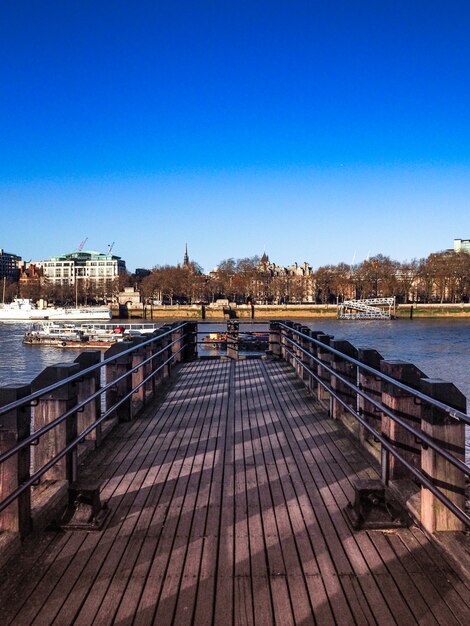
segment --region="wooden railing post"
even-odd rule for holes
[[[284,329],[284,336],[283,353],[283,357],[286,362],[293,366],[294,360],[292,356],[289,352],[293,352],[294,350],[291,341],[293,338],[292,328],[294,323],[288,319],[284,324],[288,327]]]
[[[332,357],[332,366],[336,373],[346,379],[352,384],[357,385],[357,366],[339,356],[334,354]],[[356,410],[357,406],[357,392],[342,382],[335,376],[331,376],[331,386],[335,393],[349,406]],[[344,340],[335,340],[330,343],[332,348],[344,354],[357,360],[358,352],[356,348],[349,342]],[[348,415],[348,411],[336,398],[332,397],[332,418],[337,419],[344,415]]]
[[[154,361],[156,359],[152,359],[144,365],[144,378],[150,377],[145,384],[144,389],[144,393],[146,401],[151,399],[153,397],[155,389],[155,377],[151,375],[155,368]],[[149,359],[155,353],[156,349],[156,342],[151,342],[142,348],[144,352],[144,356],[145,360]],[[156,335],[155,330],[153,333],[145,336],[145,341],[147,341]]]
[[[311,360],[309,356],[304,352],[310,352],[312,344],[306,337],[299,337],[299,343],[304,351],[299,352],[299,356],[302,362],[305,367],[300,367],[300,376],[305,385],[309,388],[310,380],[311,376],[306,368],[310,368],[310,364]],[[310,329],[306,326],[301,326],[299,330],[304,335],[310,336]]]
[[[86,428],[97,421],[101,414],[101,397],[99,396],[86,404],[82,411],[78,412],[77,417],[77,430],[79,435]],[[101,371],[99,368],[79,379],[77,386],[77,399],[79,403],[89,397],[99,389],[101,385],[100,381]],[[92,351],[83,352],[73,361],[79,364],[80,370],[84,370],[101,362],[101,351]],[[101,443],[101,423],[85,437],[86,441],[92,441],[96,447]]]
[[[196,322],[186,322],[185,326],[183,330],[184,336],[184,342],[185,346],[184,355],[184,361],[190,361],[194,360],[197,356],[197,334],[198,326]]]
[[[379,402],[381,401],[382,380],[376,375],[361,368],[359,370],[359,381],[360,389],[375,400]],[[381,431],[381,412],[372,404],[361,396],[358,396],[358,409],[360,414],[369,425],[371,425],[379,434]],[[380,364],[383,359],[382,356],[376,349],[358,348],[358,360],[362,363],[375,369],[380,373]],[[372,441],[372,436],[364,426],[359,425],[359,439],[363,443]]]
[[[168,360],[171,354],[171,346],[168,345],[171,343],[171,335],[167,335],[161,338],[161,346],[164,350],[162,354],[162,359],[161,363],[168,361],[163,367],[162,372],[162,378],[166,378],[170,376],[171,372],[171,364]],[[161,333],[165,333],[171,329],[171,325],[168,324],[163,326],[159,329]]]
[[[317,358],[321,360],[327,366],[331,367],[332,363],[332,354],[325,348],[320,345],[317,345]],[[317,385],[317,396],[319,401],[325,404],[328,403],[331,397],[329,391],[318,382]],[[331,375],[321,364],[317,364],[317,374],[322,382],[329,386],[331,383]],[[325,334],[323,335],[318,335],[317,340],[322,344],[329,346],[333,337],[329,335]]]
[[[297,376],[303,381],[303,369],[301,363],[303,359],[303,354],[300,348],[294,345],[293,353],[294,352],[296,359],[294,359],[293,363]],[[302,338],[296,333],[301,332],[302,326],[300,323],[293,323],[293,338],[300,347],[302,344]]]
[[[286,350],[288,346],[287,337],[287,329],[283,326],[281,327],[280,328],[280,355],[281,359],[287,362],[287,352]]]
[[[275,320],[271,320],[269,324],[269,350],[271,354],[274,358],[280,358],[281,354],[280,337],[280,329],[279,322]]]
[[[419,429],[421,421],[420,406],[415,402],[415,398],[411,393],[400,389],[386,381],[382,381],[382,403],[386,406],[395,414],[403,419],[412,426]],[[404,459],[419,469],[421,449],[413,434],[408,431],[394,420],[383,413],[381,421],[383,434],[397,450]],[[382,360],[380,364],[381,372],[401,382],[414,389],[419,389],[420,380],[425,377],[424,373],[411,363],[398,360]],[[392,454],[388,455],[389,465],[386,473],[390,480],[408,478],[414,479],[412,475],[403,464],[396,460]]]
[[[164,352],[159,353],[164,347],[164,341],[161,335],[162,333],[160,328],[156,333],[157,338],[154,344],[155,346],[155,352],[157,355],[153,360],[153,367],[154,371],[158,370],[153,378],[154,382],[154,388],[158,387],[162,381],[164,376],[163,368],[161,367],[164,360],[165,354]]]
[[[227,357],[234,360],[238,360],[239,356],[239,320],[227,320]]]
[[[145,366],[141,365],[145,359],[146,355],[146,351],[145,347],[139,347],[139,344],[145,342],[145,337],[141,338],[140,337],[133,340],[133,343],[136,349],[132,354],[132,359],[131,368],[138,367],[138,369],[132,373],[131,382],[132,389],[140,385],[142,385],[132,394],[131,401],[131,412],[133,417],[139,413],[145,404],[146,400],[144,378],[145,380]]]
[[[131,347],[130,342],[114,343],[104,354],[104,359],[111,357],[116,357],[114,361],[106,366],[106,384],[110,383],[130,371],[132,364],[132,354],[126,354],[119,356],[121,352],[125,351]],[[117,402],[131,392],[132,386],[132,381],[130,373],[123,380],[119,381],[111,388],[106,392],[106,409],[108,410]],[[118,418],[121,423],[132,420],[132,407],[131,398],[129,397],[114,410],[112,415]]]
[[[453,418],[440,409],[423,401],[421,405],[421,427],[423,432],[434,440],[443,448],[460,460],[465,461],[465,426],[463,422]],[[465,474],[428,446],[423,446],[421,456],[422,470],[443,493],[455,504],[463,510],[465,506]],[[445,531],[465,531],[465,525],[423,485],[421,489],[421,522],[428,532]],[[420,384],[420,389],[423,393],[448,405],[462,412],[466,413],[466,398],[453,384],[439,379],[421,379]]]
[[[309,341],[309,350],[312,355],[312,358],[309,359],[309,366],[313,373],[313,374],[318,375],[318,364],[314,359],[318,354],[318,349],[317,344]],[[309,389],[314,395],[318,397],[318,382],[313,376],[309,376]],[[326,334],[320,330],[309,330],[308,335],[314,339],[317,340],[319,336]]]
[[[5,452],[29,436],[31,428],[31,406],[27,404],[13,410],[0,417],[0,454]],[[27,446],[0,465],[0,501],[3,500],[30,477],[30,447]],[[5,531],[16,533],[23,537],[31,531],[31,496],[30,489],[27,489],[10,505],[0,513],[0,532]],[[0,406],[4,406],[28,396],[31,392],[30,385],[9,385],[0,388]]]
[[[182,329],[177,327],[171,335],[171,341],[177,341],[172,345],[173,364],[177,364],[181,362],[183,357],[182,352]],[[180,326],[180,322],[178,322],[173,326]]]
[[[35,431],[49,424],[74,407],[77,403],[78,385],[74,382],[64,384],[39,398],[35,407],[33,421]],[[39,439],[38,445],[34,449],[33,462],[36,472],[66,447],[71,441],[77,437],[77,414],[75,413],[49,431]],[[59,382],[79,372],[81,366],[77,363],[64,363],[46,367],[32,382],[30,389],[34,392]],[[43,481],[74,481],[77,477],[77,448],[58,461],[42,477]]]

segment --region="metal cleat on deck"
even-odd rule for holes
[[[406,527],[410,525],[411,521],[408,515],[401,505],[391,496],[390,490],[386,488],[380,480],[357,480],[354,485],[355,493],[355,499],[353,503],[350,503],[343,509],[347,519],[353,530],[383,529],[388,529]]]
[[[64,530],[89,530],[87,531],[101,530],[105,522],[110,511],[106,502],[102,503],[100,499],[100,494],[101,484],[97,483],[85,483],[75,482],[70,484],[69,489],[69,503],[65,512],[59,522],[60,528]]]

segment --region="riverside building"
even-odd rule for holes
[[[91,285],[98,285],[113,281],[122,273],[126,273],[126,268],[125,261],[118,256],[110,254],[104,254],[94,251],[76,251],[71,253],[58,256],[52,256],[49,260],[36,262],[35,265],[43,269],[45,280],[50,283],[57,286],[64,285],[76,285],[76,283],[81,281]]]
[[[0,279],[6,278],[8,279],[17,280],[19,275],[19,270],[18,265],[21,261],[21,257],[11,253],[7,252],[0,247]]]
[[[454,239],[454,251],[457,252],[463,252],[470,253],[470,239]]]

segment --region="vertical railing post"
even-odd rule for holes
[[[191,361],[197,358],[197,335],[198,327],[197,322],[186,322],[183,330],[184,334],[184,342],[185,346],[184,355],[184,361]]]
[[[153,378],[154,382],[154,386],[157,387],[161,384],[164,376],[164,372],[162,366],[164,359],[165,354],[162,351],[164,347],[164,340],[162,336],[161,338],[162,332],[159,328],[156,334],[157,338],[155,342],[155,353],[156,355],[153,361],[154,365],[154,371],[157,371]]]
[[[106,383],[108,384],[129,372],[132,366],[132,353],[119,355],[131,347],[130,342],[114,343],[104,354],[104,359],[115,357],[113,361],[106,365]],[[106,409],[108,410],[121,399],[130,393],[132,386],[132,380],[129,373],[125,378],[117,382],[107,391],[106,398]],[[117,417],[120,422],[130,421],[132,417],[131,397],[122,402],[111,415]]]
[[[465,424],[461,421],[452,417],[446,412],[426,402],[421,402],[421,427],[422,431],[448,452],[460,460],[465,461]],[[455,504],[463,510],[465,506],[465,474],[428,446],[423,446],[421,456],[422,470],[441,491]],[[425,487],[421,487],[421,521],[426,530],[431,533],[439,531],[465,531],[465,525]],[[420,390],[425,394],[450,406],[462,412],[466,413],[466,398],[453,384],[439,379],[421,379],[420,384]]]
[[[154,360],[156,359],[151,359],[144,366],[144,377],[148,379],[144,387],[144,391],[146,402],[152,398],[154,394],[155,388],[155,377],[151,375],[154,369]],[[144,356],[145,360],[149,359],[152,357],[156,350],[156,342],[147,343],[143,348]],[[151,338],[155,336],[155,331],[151,334],[145,336],[146,342],[148,342]]]
[[[312,371],[313,375],[318,375],[318,365],[315,359],[318,354],[318,349],[317,344],[313,342],[309,342],[309,350],[312,356],[309,360],[310,365],[309,366]],[[309,381],[309,388],[312,393],[318,398],[318,381],[313,377],[315,376],[310,376]],[[320,330],[309,330],[308,335],[317,341],[319,336],[326,334]]]
[[[162,378],[166,378],[170,376],[171,372],[171,364],[169,360],[171,353],[171,346],[169,345],[171,342],[171,335],[167,334],[161,338],[161,348],[164,349],[162,355],[162,359],[161,363],[165,363],[162,369]],[[160,333],[164,334],[171,330],[171,325],[167,324],[160,328]]]
[[[332,355],[327,348],[317,344],[317,358],[323,363],[329,367],[332,365]],[[317,387],[317,396],[319,401],[326,405],[329,403],[331,395],[327,388],[318,382]],[[325,369],[321,363],[317,363],[317,374],[321,381],[328,386],[331,384],[331,374]],[[317,339],[322,345],[329,346],[333,337],[325,334],[326,335],[318,335]]]
[[[280,337],[280,329],[279,322],[275,320],[271,320],[269,324],[269,351],[274,358],[280,358],[281,354]]]
[[[332,354],[332,366],[336,373],[356,386],[357,384],[357,366],[338,355]],[[335,376],[331,376],[331,385],[332,389],[347,405],[356,410],[357,406],[357,395],[356,390],[353,390]],[[356,348],[349,342],[344,340],[335,340],[331,342],[331,347],[347,356],[351,357],[357,360],[358,352]],[[337,420],[344,415],[348,415],[347,409],[334,396],[332,399],[332,417]]]
[[[288,327],[284,329],[284,358],[292,367],[294,364],[294,360],[291,353],[293,353],[294,349],[291,341],[293,338],[293,334],[292,330],[293,326],[293,322],[287,319],[284,324]]]
[[[175,365],[181,362],[183,357],[181,347],[182,349],[182,329],[177,327],[179,327],[181,322],[177,322],[174,326],[176,326],[175,330],[171,335],[171,342],[175,341],[172,347],[173,363]]]
[[[31,428],[31,409],[29,403],[13,410],[0,417],[0,454],[5,452],[29,436]],[[30,446],[27,446],[0,465],[0,501],[7,497],[30,477]],[[11,504],[0,513],[0,532],[6,531],[19,534],[22,538],[31,531],[31,492],[28,488]],[[4,406],[28,396],[31,392],[30,385],[9,385],[0,388],[0,406]]]
[[[77,431],[79,435],[86,428],[97,421],[101,414],[101,395],[84,405],[83,410],[77,413]],[[98,368],[93,371],[83,376],[78,380],[77,387],[77,398],[78,404],[88,398],[99,389],[101,385],[100,380],[101,370]],[[81,371],[100,363],[101,359],[101,351],[91,351],[83,352],[73,361],[79,364]],[[96,446],[100,445],[102,428],[100,424],[85,437],[86,441],[91,441]]]
[[[358,379],[360,389],[373,399],[379,402],[381,401],[381,396],[382,382],[380,377],[373,373],[359,367]],[[375,429],[379,434],[381,431],[381,413],[373,404],[362,397],[358,395],[358,411],[365,421]],[[383,359],[379,352],[374,349],[362,348],[358,348],[358,360],[362,363],[375,369],[380,373],[380,364]],[[371,442],[372,436],[364,426],[359,425],[359,436],[361,443]]]
[[[145,377],[145,369],[144,365],[141,365],[145,359],[146,353],[145,347],[139,347],[139,344],[144,342],[145,338],[139,338],[132,340],[136,348],[132,355],[132,360],[131,365],[132,369],[138,366],[138,369],[132,372],[131,385],[132,388],[139,388],[132,394],[131,401],[131,410],[133,418],[142,409],[146,402],[145,389],[145,385],[144,381]]]
[[[227,357],[234,360],[238,360],[239,354],[239,320],[227,320]]]
[[[420,407],[415,401],[415,397],[409,392],[400,389],[387,381],[382,381],[382,390],[381,397],[382,403],[398,416],[415,428],[420,429]],[[397,450],[404,459],[416,467],[420,467],[421,449],[413,434],[384,413],[382,413],[381,426],[382,433]],[[397,380],[414,389],[419,389],[420,380],[425,377],[424,373],[411,363],[398,360],[382,360],[380,364],[381,372],[392,378]],[[412,478],[412,474],[390,453],[389,458],[389,474],[390,480]]]
[[[310,380],[311,376],[306,368],[310,368],[310,362],[311,360],[307,353],[311,351],[311,344],[308,338],[304,337],[299,338],[299,343],[302,349],[299,354],[302,364],[306,367],[301,367],[300,376],[305,385],[309,388],[310,384]],[[302,325],[299,330],[304,335],[310,336],[310,329],[306,326]]]
[[[280,325],[280,337],[279,335],[280,343],[280,358],[285,361],[287,362],[287,350],[286,352],[287,346],[287,330],[283,324],[282,328]]]
[[[74,407],[77,403],[78,384],[74,382],[64,384],[40,397],[37,404],[34,408],[33,422],[35,431],[49,424]],[[33,461],[35,470],[37,471],[64,449],[71,441],[77,437],[77,413],[70,416],[39,438],[38,445],[34,448]],[[47,367],[33,380],[31,385],[32,393],[62,381],[80,371],[79,363],[63,363]],[[57,462],[41,478],[45,481],[75,481],[77,477],[77,447],[69,453]]]
[[[302,332],[302,325],[299,323],[293,323],[293,331],[294,339],[299,347],[295,346],[294,351],[297,360],[294,359],[294,366],[297,376],[303,381],[303,368],[301,364],[303,361],[303,354],[301,348],[303,339],[297,334]]]

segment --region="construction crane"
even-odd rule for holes
[[[108,243],[108,254],[111,254],[112,251],[115,243],[114,241],[109,245]]]
[[[85,239],[81,241],[77,249],[78,251],[82,251],[88,239],[88,237],[85,238]]]

